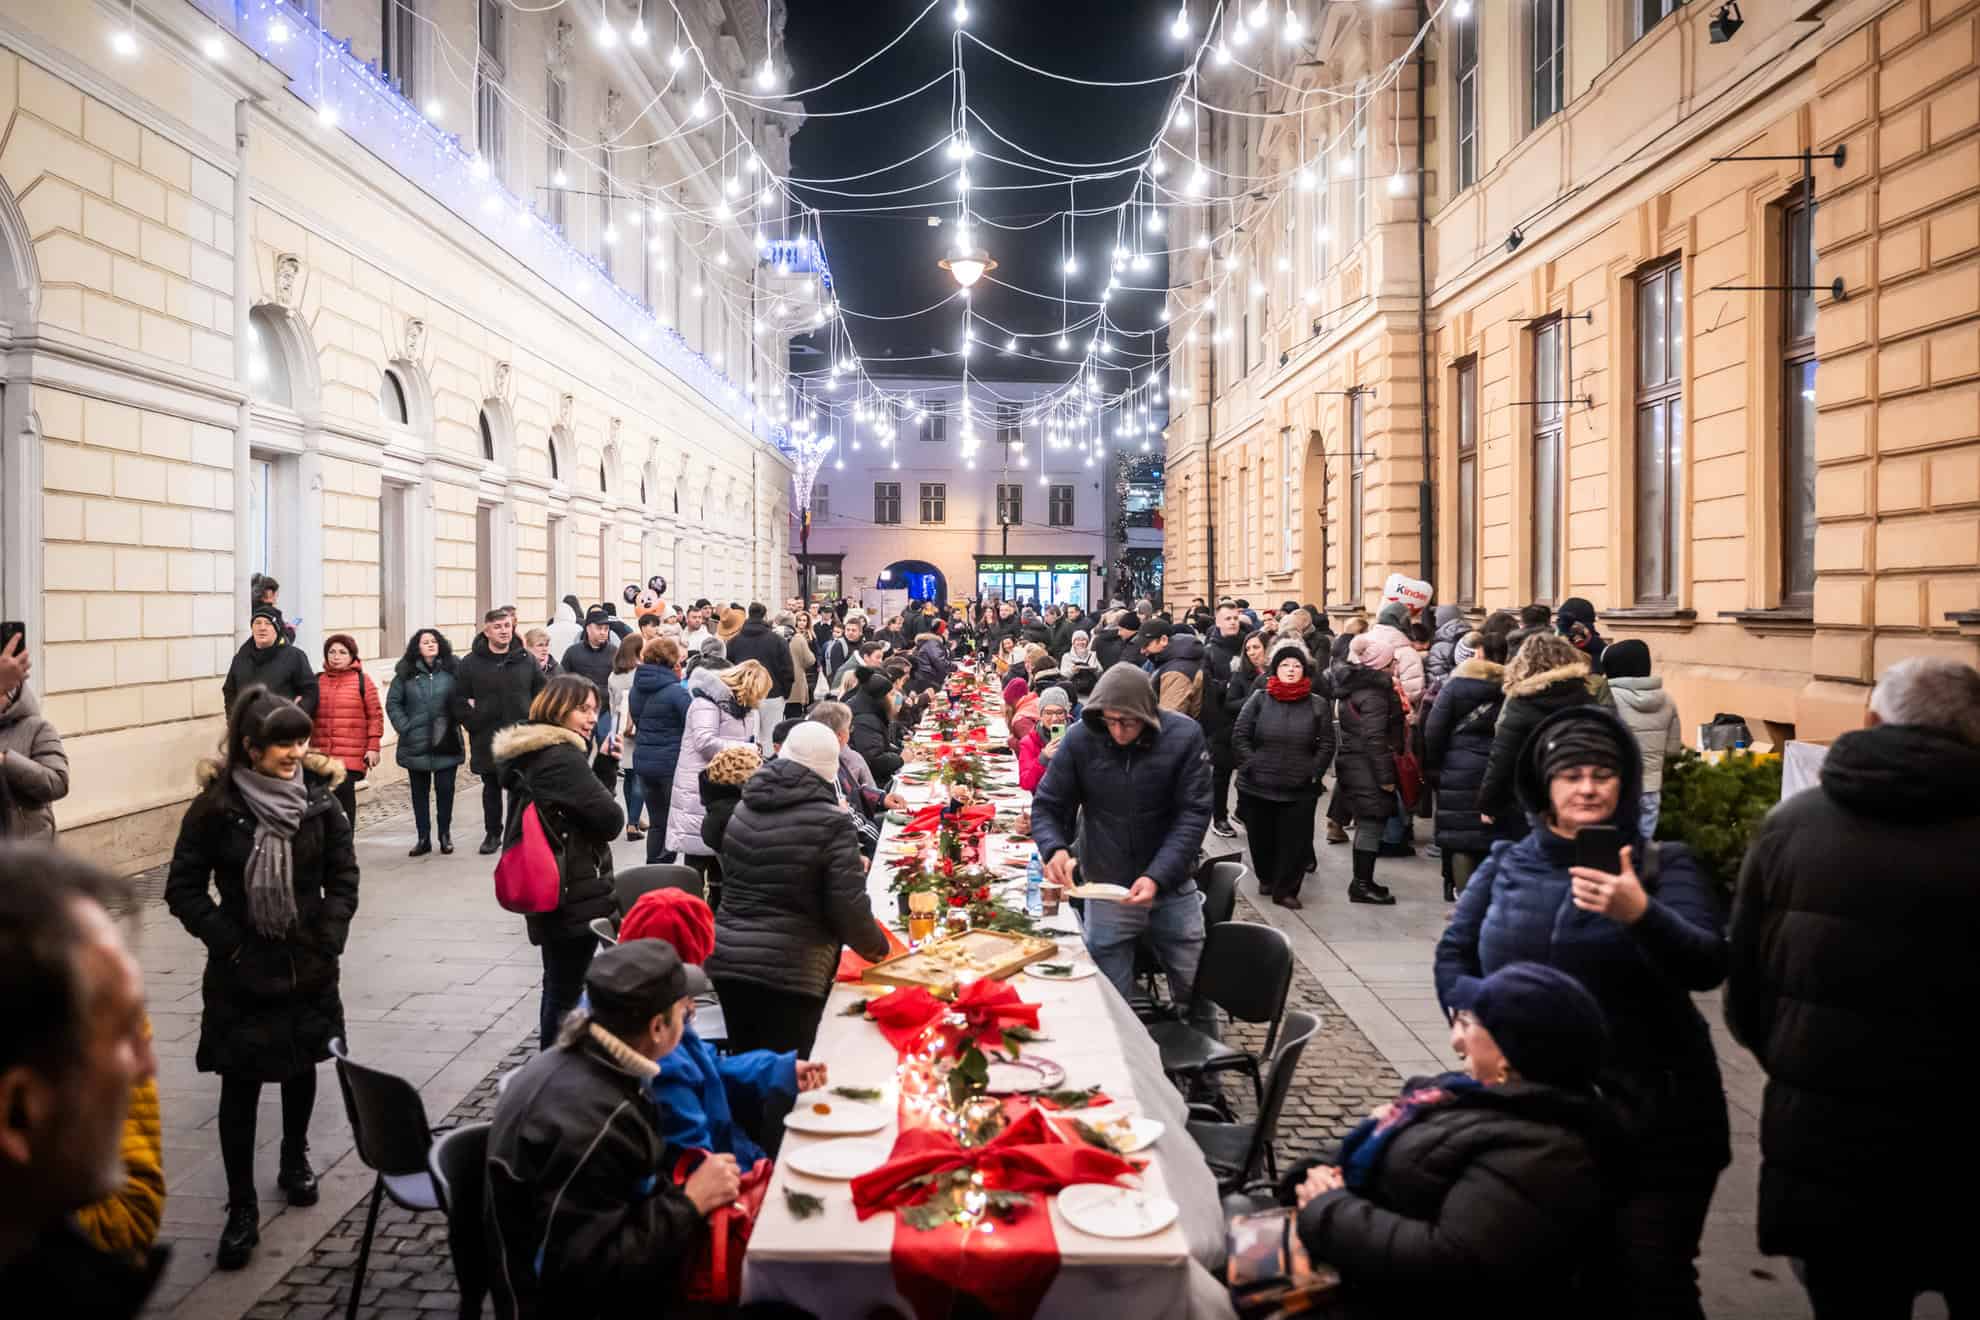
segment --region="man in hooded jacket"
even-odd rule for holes
[[[1457,644],[1469,630],[1462,608],[1454,604],[1436,606],[1434,613],[1435,629],[1432,643],[1424,658],[1426,684],[1433,687],[1448,677],[1456,666],[1455,651]]]

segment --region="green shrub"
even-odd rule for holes
[[[1687,749],[1666,763],[1662,783],[1662,803],[1656,837],[1685,843],[1728,896],[1736,883],[1751,835],[1767,812],[1781,799],[1782,763],[1779,756],[1730,751],[1714,763]]]

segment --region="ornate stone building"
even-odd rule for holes
[[[790,591],[788,462],[773,442],[787,334],[816,312],[818,293],[759,258],[791,235],[765,173],[783,173],[802,107],[759,92],[724,115],[703,80],[750,87],[781,36],[783,5],[697,3],[649,33],[632,31],[636,6],[608,4],[615,31],[573,30],[601,12],[513,7],[502,0],[140,0],[134,5],[0,3],[0,341],[5,369],[0,456],[0,618],[25,620],[44,706],[67,740],[73,789],[56,810],[68,842],[122,863],[159,857],[221,727],[221,678],[245,634],[249,575],[271,573],[313,664],[327,632],[352,633],[382,689],[413,628],[437,625],[464,651],[485,608],[515,602],[526,624],[546,621],[560,595],[617,599],[624,584],[662,573],[673,595],[779,599]]]
[[[1928,652],[1975,660],[1980,591],[1980,9],[1968,0],[1745,0],[1742,25],[1707,0],[1497,0],[1445,5],[1294,4],[1305,30],[1290,44],[1270,25],[1204,63],[1197,95],[1247,116],[1200,112],[1169,136],[1178,179],[1202,162],[1203,202],[1180,207],[1172,313],[1176,334],[1166,516],[1168,596],[1296,597],[1348,613],[1373,607],[1391,570],[1424,577],[1473,612],[1583,595],[1600,609],[1605,633],[1646,638],[1689,723],[1736,711],[1763,737],[1826,738],[1857,723],[1873,676],[1899,657]]]

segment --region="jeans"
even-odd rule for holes
[[[1084,917],[1084,941],[1096,965],[1125,1000],[1131,998],[1136,941],[1146,931],[1167,977],[1171,998],[1178,1004],[1187,1004],[1190,1021],[1207,1032],[1214,1028],[1215,1005],[1194,1003],[1193,990],[1205,938],[1201,894],[1192,878],[1176,891],[1159,892],[1151,906],[1132,906],[1118,902],[1087,902]]]
[[[784,713],[787,702],[786,697],[766,696],[759,706],[757,739],[762,756],[767,760],[772,756],[773,738],[776,727],[785,717]]]
[[[503,796],[500,773],[480,776],[485,832],[488,836],[500,839],[505,827],[505,816],[503,810]]]
[[[581,936],[547,940],[540,946],[544,973],[540,1009],[539,1040],[541,1050],[548,1050],[555,1041],[562,1019],[577,1006],[583,993],[585,976],[597,948],[596,938],[587,931]]]
[[[626,823],[629,828],[638,828],[643,806],[643,787],[639,776],[629,769],[622,772],[624,798],[627,806]]]
[[[437,806],[438,835],[444,839],[450,838],[451,824],[455,793],[456,767],[448,767],[434,771],[408,770],[408,779],[412,808],[419,841],[430,840],[430,819]],[[429,804],[429,788],[434,800]]]
[[[661,777],[640,776],[643,800],[651,812],[646,841],[646,864],[656,864],[669,861],[672,855],[664,845],[669,815],[673,776],[669,774]]]
[[[357,783],[365,779],[367,773],[363,770],[351,770],[346,767],[345,776],[333,791],[333,795],[342,807],[347,819],[355,830],[356,819],[355,806],[355,793]]]
[[[217,1126],[230,1206],[254,1206],[257,1201],[254,1178],[254,1158],[259,1099],[263,1085],[262,1081],[222,1074]],[[316,1071],[312,1066],[280,1083],[282,1119],[282,1158],[300,1160],[307,1147],[308,1131],[316,1094]]]
[[[1641,837],[1646,840],[1654,838],[1656,827],[1660,817],[1661,801],[1661,791],[1643,793],[1640,798],[1639,819]]]

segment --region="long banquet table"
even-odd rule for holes
[[[1156,1049],[1132,1011],[1103,975],[1067,981],[1018,974],[1011,981],[1026,1001],[1040,1003],[1040,1042],[1033,1051],[1064,1066],[1067,1087],[1101,1086],[1117,1103],[1165,1124],[1163,1137],[1138,1155],[1151,1161],[1140,1182],[1150,1194],[1170,1197],[1180,1206],[1179,1220],[1159,1233],[1136,1239],[1103,1239],[1072,1228],[1049,1197],[1061,1267],[1037,1312],[1043,1316],[1092,1316],[1096,1305],[1141,1320],[1234,1316],[1227,1292],[1211,1271],[1221,1271],[1226,1229],[1213,1175],[1184,1128],[1186,1110],[1180,1095],[1161,1071]],[[847,1183],[798,1174],[780,1160],[745,1257],[743,1300],[790,1302],[828,1320],[866,1315],[873,1307],[891,1306],[904,1316],[915,1313],[894,1282],[891,1252],[896,1218],[889,1212],[858,1220]],[[891,1146],[897,1134],[896,1052],[871,1022],[842,1015],[852,1001],[882,992],[841,983],[832,991],[812,1056],[829,1064],[833,1084],[879,1088],[890,1122],[869,1139]],[[887,824],[867,878],[875,917],[892,927],[898,908],[888,882],[901,825]],[[1059,961],[1087,959],[1071,904],[1040,924],[1058,933]],[[785,1188],[822,1198],[823,1212],[800,1222],[786,1206]],[[1015,791],[1015,757],[988,757],[1001,793]],[[783,1152],[834,1139],[788,1131]],[[934,800],[939,788],[901,788],[911,806]],[[993,719],[989,742],[999,746],[1004,736],[1001,721]],[[1024,846],[992,836],[990,845],[1016,851]],[[998,804],[1009,810],[1029,803],[1026,796]]]

